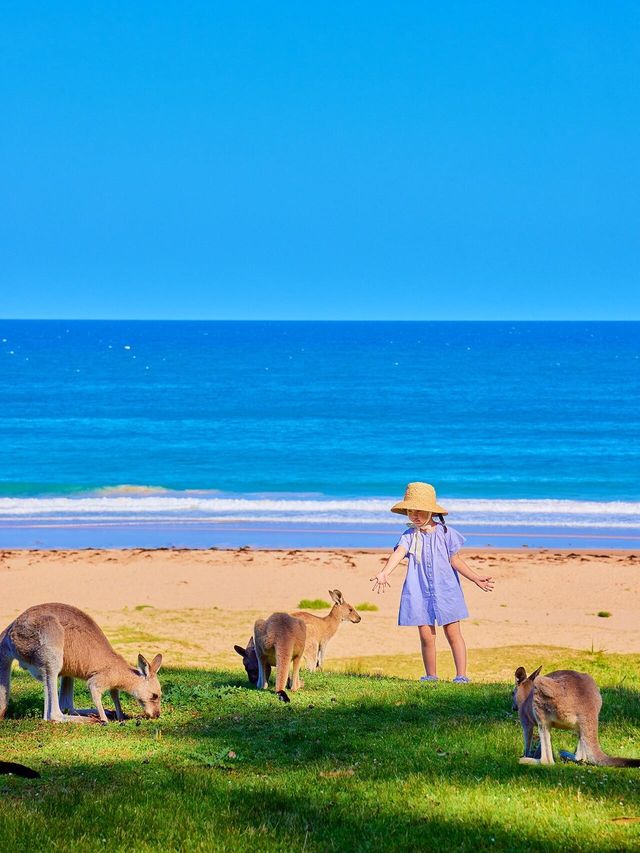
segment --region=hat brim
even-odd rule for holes
[[[407,515],[409,510],[415,511],[428,512],[435,514],[447,515],[448,511],[444,508],[436,504],[433,504],[427,507],[424,504],[419,506],[415,503],[411,501],[402,501],[395,504],[391,509],[392,512],[400,514]]]

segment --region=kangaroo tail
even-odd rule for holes
[[[610,756],[602,750],[599,742],[597,726],[591,723],[582,725],[581,732],[581,739],[583,746],[584,756],[588,762],[598,766],[623,767],[640,767],[640,759]]]
[[[40,774],[36,771],[23,765],[17,763],[0,761],[0,774],[13,774],[25,778],[40,778]]]
[[[593,762],[599,766],[622,767],[640,767],[640,759],[610,756],[600,750],[600,754],[597,756],[597,760]]]
[[[276,679],[276,691],[278,694],[285,691],[293,652],[293,640],[280,641],[276,647],[276,666],[277,670]]]

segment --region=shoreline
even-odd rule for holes
[[[296,611],[302,599],[328,599],[328,590],[338,588],[353,606],[374,605],[378,610],[361,610],[361,624],[343,624],[330,644],[328,662],[409,654],[420,665],[417,630],[397,626],[398,606],[405,570],[402,564],[393,575],[391,589],[384,595],[374,595],[370,579],[379,571],[389,548],[264,549],[208,549],[169,548],[151,549],[13,550],[6,547],[0,551],[0,631],[25,608],[48,601],[70,602],[91,614],[126,660],[134,660],[138,654],[164,653],[167,666],[243,666],[232,646],[247,643],[255,620],[276,611]],[[464,548],[464,557],[475,571],[492,575],[496,581],[495,591],[488,595],[463,578],[463,589],[471,617],[463,621],[463,632],[469,651],[505,647],[554,647],[596,652],[640,653],[637,613],[640,609],[639,555],[632,550],[588,548],[554,549]],[[442,631],[438,628],[439,659],[446,670],[451,656]],[[317,610],[316,615],[325,616],[329,610]]]
[[[274,549],[299,548],[360,548],[379,547],[390,551],[394,547],[402,531],[401,526],[385,527],[351,524],[313,524],[265,522],[215,522],[185,519],[167,521],[137,519],[130,522],[108,519],[90,521],[40,518],[40,519],[0,520],[0,542],[5,549],[21,549],[38,550],[99,548],[112,549],[147,548],[233,549],[243,547]],[[465,548],[531,548],[596,548],[614,550],[640,548],[640,534],[636,528],[603,527],[594,532],[584,528],[518,526],[497,528],[452,523],[466,538]]]

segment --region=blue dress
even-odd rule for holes
[[[455,529],[447,527],[446,534],[441,524],[437,524],[433,532],[423,532],[422,537],[422,548],[418,550],[420,560],[409,552],[414,531],[412,527],[405,530],[395,548],[402,546],[408,551],[409,564],[401,595],[398,624],[405,626],[432,625],[445,625],[465,618],[469,615],[465,602],[458,574],[451,566],[450,559],[463,545],[465,538]]]

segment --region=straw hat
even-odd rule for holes
[[[390,511],[400,514],[406,515],[409,510],[428,512],[445,515],[449,512],[437,504],[435,488],[429,484],[421,482],[414,482],[407,485],[403,500],[395,504]]]

